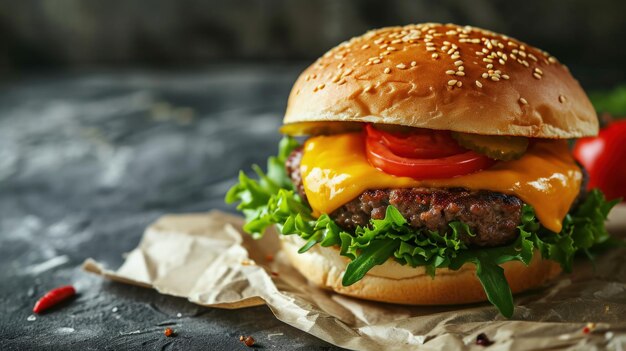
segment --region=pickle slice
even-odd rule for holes
[[[520,158],[525,152],[529,143],[528,138],[515,136],[503,136],[483,135],[463,133],[456,132],[452,132],[452,136],[462,146],[466,148],[485,155],[493,159],[507,161]]]
[[[316,121],[314,122],[301,122],[286,124],[280,127],[280,132],[285,135],[296,136],[323,135],[344,133],[354,131],[358,131],[362,129],[362,123],[334,121],[322,122]]]

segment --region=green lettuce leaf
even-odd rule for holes
[[[584,202],[564,219],[562,231],[558,234],[551,232],[540,225],[531,206],[525,205],[522,211],[522,219],[517,240],[506,246],[476,249],[468,247],[460,240],[463,235],[475,235],[465,223],[451,222],[446,233],[412,228],[398,210],[388,205],[384,219],[371,220],[369,226],[356,228],[353,233],[344,231],[326,214],[316,219],[294,190],[284,166],[288,155],[300,145],[294,139],[287,137],[280,142],[278,156],[269,157],[266,174],[257,166],[252,166],[258,179],[252,179],[241,171],[238,183],[227,192],[226,202],[239,202],[237,207],[246,217],[245,231],[257,238],[261,236],[269,226],[276,225],[282,235],[298,235],[307,243],[298,251],[302,253],[319,244],[324,247],[335,246],[340,247],[340,254],[350,259],[343,277],[342,283],[347,286],[358,282],[373,267],[392,259],[404,265],[423,268],[434,278],[437,267],[456,270],[468,262],[476,266],[476,273],[490,302],[506,317],[511,317],[515,309],[512,294],[500,265],[509,261],[520,261],[528,266],[536,248],[544,258],[558,262],[566,272],[571,271],[573,259],[577,252],[589,253],[591,248],[614,243],[603,225],[610,210],[618,201],[607,202],[600,190],[593,190],[589,192]]]

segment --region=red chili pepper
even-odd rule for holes
[[[76,294],[76,289],[72,286],[63,286],[52,290],[48,292],[42,297],[37,301],[33,309],[33,313],[40,313],[58,304],[63,301],[68,299]]]
[[[164,335],[167,337],[171,337],[175,336],[175,332],[170,328],[166,328],[164,331]]]

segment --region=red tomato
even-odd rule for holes
[[[374,129],[371,125],[366,125],[366,149],[369,162],[374,166],[389,174],[409,177],[417,179],[426,179],[449,178],[475,172],[491,166],[495,161],[485,156],[461,147],[450,137],[449,132],[429,131],[419,131],[414,134],[402,135],[395,133],[389,133]]]
[[[589,174],[589,178],[588,189],[600,188],[609,200],[621,197],[626,200],[626,120],[610,123],[607,127],[602,129],[597,137],[588,137],[579,139],[576,143],[574,149],[574,157],[585,167]]]

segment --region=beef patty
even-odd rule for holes
[[[384,219],[387,206],[394,205],[413,228],[420,229],[426,228],[444,234],[450,230],[448,224],[457,220],[468,225],[474,236],[461,233],[461,239],[465,244],[484,247],[505,245],[515,240],[518,235],[517,227],[521,221],[521,213],[523,202],[515,196],[483,190],[477,191],[458,188],[400,188],[396,189],[379,189],[367,190],[357,197],[331,213],[330,216],[343,230],[352,231],[358,226],[367,226],[370,219]],[[303,200],[307,202],[300,172],[302,148],[292,151],[286,162],[286,169],[297,191]],[[584,190],[579,197],[584,196]]]

